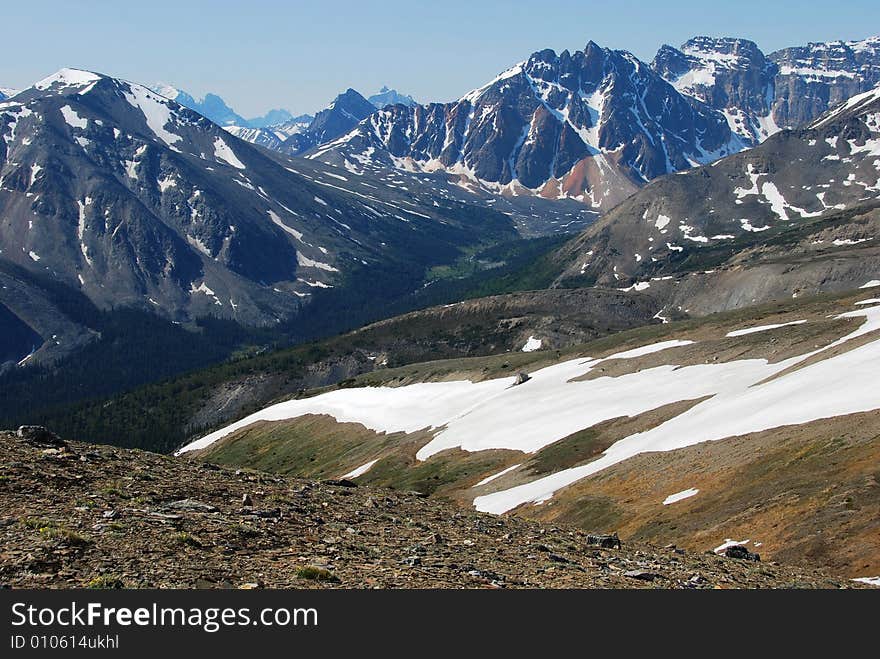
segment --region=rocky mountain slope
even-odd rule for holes
[[[862,586],[823,571],[630,543],[625,537],[620,548],[599,546],[601,539],[576,528],[480,514],[410,492],[357,486],[347,481],[315,481],[200,465],[152,454],[55,440],[44,433],[29,431],[22,437],[0,432],[0,586],[16,588],[299,588],[320,587],[353,588],[842,588]]]
[[[788,48],[765,55],[753,41],[735,38],[694,37],[677,49],[664,44],[650,65],[681,92],[724,113],[732,129],[751,145],[757,144],[782,128],[795,128],[805,125],[826,111],[853,96],[870,90],[880,83],[880,37],[872,37],[861,41],[816,43]]]
[[[423,268],[456,258],[464,246],[515,235],[509,219],[494,211],[432,197],[423,208],[404,190],[365,179],[349,188],[347,178],[315,163],[306,166],[309,178],[295,172],[296,162],[241,142],[201,116],[136,84],[84,71],[64,69],[0,105],[0,279],[0,303],[48,340],[60,325],[33,300],[43,299],[45,287],[59,285],[83,294],[99,308],[132,307],[152,311],[178,323],[209,314],[246,324],[273,325],[295,314],[319,292],[342,286],[373,268]]]
[[[588,529],[626,528],[633,537],[695,549],[718,549],[732,538],[768,556],[834,568],[849,578],[874,577],[880,570],[876,460],[880,396],[872,384],[880,340],[880,302],[869,289],[853,295],[798,301],[625,332],[562,351],[544,350],[540,331],[518,350],[491,357],[417,364],[370,373],[333,390],[284,400],[191,443],[183,451],[205,460],[312,477],[348,477],[363,483],[413,489],[489,512],[573,523]]]
[[[880,174],[876,165],[880,156],[880,91],[872,90],[827,113],[809,127],[776,134],[757,147],[706,166],[655,181],[624,202],[559,252],[565,270],[558,284],[633,287],[662,297],[681,282],[673,276],[686,272],[698,277],[716,306],[697,305],[696,313],[723,309],[769,299],[857,287],[880,276],[877,238],[880,219]],[[763,266],[775,262],[775,270]]]
[[[773,53],[768,57],[779,67],[775,85],[774,119],[779,126],[799,126],[813,120],[825,111],[855,95],[869,90],[880,84],[880,35],[858,41],[842,41],[823,43],[815,43],[783,49]]]

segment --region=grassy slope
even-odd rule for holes
[[[764,556],[802,564],[831,566],[853,577],[880,570],[880,500],[876,462],[879,414],[874,412],[694,446],[674,452],[640,455],[564,490],[544,506],[522,506],[515,514],[578,525],[586,530],[618,530],[623,536],[661,544],[673,542],[694,550],[712,549],[727,537],[759,539]],[[201,452],[198,458],[223,464],[334,478],[375,459],[379,461],[357,481],[447,497],[469,507],[475,495],[505,489],[543,475],[591,461],[614,442],[679,414],[700,401],[682,401],[634,417],[614,419],[580,431],[529,455],[503,450],[467,453],[457,449],[439,453],[423,463],[414,459],[415,452],[431,438],[427,432],[380,434],[356,424],[336,424],[330,417],[307,417],[245,429]],[[828,315],[853,308],[853,301],[870,297],[870,291],[769,305],[621,333],[563,351],[509,354],[415,364],[361,376],[348,386],[406,383],[467,377],[475,379],[505,376],[517,369],[532,370],[561,359],[589,355],[594,357],[672,337],[698,340],[694,348],[679,349],[680,363],[701,363],[717,354],[723,360],[767,356],[775,362],[831,340],[852,329],[852,322],[830,319]],[[730,339],[723,336],[728,329],[789,320],[809,317],[812,322],[769,335],[763,332]],[[608,364],[606,375],[652,367],[664,359],[660,354]],[[661,504],[665,496],[691,487],[700,488],[701,495],[667,507]],[[477,481],[519,463],[520,468],[476,490]]]

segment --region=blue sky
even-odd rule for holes
[[[542,0],[385,0],[381,2],[338,0],[324,2],[151,0],[144,2],[93,0],[8,2],[2,11],[4,56],[0,59],[0,86],[23,87],[64,66],[86,68],[145,83],[168,82],[199,96],[209,91],[217,92],[245,117],[260,114],[272,107],[286,107],[295,113],[318,110],[349,85],[368,95],[386,83],[425,101],[455,99],[540,48],[579,50],[591,39],[604,46],[626,49],[649,61],[662,42],[678,45],[694,35],[741,36],[754,40],[765,52],[810,41],[860,38],[880,33],[880,3],[875,0],[839,0],[835,2],[748,0],[680,0],[667,2]]]

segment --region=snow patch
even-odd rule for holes
[[[61,108],[60,110],[67,124],[74,128],[84,129],[87,128],[88,120],[81,117],[71,107],[66,105]]]
[[[503,513],[527,502],[542,503],[552,498],[556,491],[641,453],[656,451],[669,451],[711,441],[880,408],[880,392],[874,384],[876,378],[875,365],[880,356],[880,339],[796,370],[776,379],[768,379],[817,354],[880,328],[880,307],[871,307],[839,315],[835,318],[866,317],[866,322],[849,334],[815,351],[772,364],[763,359],[740,360],[719,364],[704,364],[674,369],[651,384],[662,389],[679,388],[679,400],[692,400],[697,397],[684,392],[684,388],[691,377],[704,378],[705,396],[713,390],[715,395],[656,427],[630,436],[613,444],[601,457],[585,465],[564,470],[511,489],[476,498],[473,504],[482,512]],[[606,383],[599,395],[620,386],[619,381],[632,377],[643,378],[642,386],[647,385],[654,372],[667,367],[658,367],[618,378],[598,378],[592,382]],[[645,395],[646,390],[639,387],[637,391],[628,391],[628,395]]]
[[[299,266],[316,268],[330,272],[339,272],[338,269],[326,263],[313,260],[305,256],[301,252],[297,252],[297,262]]]
[[[852,579],[852,581],[858,582],[877,587],[880,587],[880,575],[875,577],[861,577]]]
[[[214,141],[213,145],[216,159],[221,161],[238,169],[246,169],[246,167],[237,157],[233,151],[225,141],[219,136],[217,136]]]
[[[166,128],[169,123],[173,123],[174,115],[169,105],[170,101],[135,83],[128,83],[129,91],[123,91],[124,96],[129,104],[136,108],[140,109],[144,116],[148,128],[162,141],[173,150],[180,151],[173,145],[182,140],[180,136],[170,132]]]
[[[535,351],[540,349],[542,345],[542,340],[538,339],[531,335],[521,350],[523,352],[530,352]]]
[[[775,329],[788,326],[804,324],[808,321],[805,320],[799,320],[790,322],[778,324],[772,324],[732,331],[726,334],[726,337],[736,337]]]
[[[349,472],[340,477],[343,479],[349,479],[358,477],[368,472],[378,461],[378,458],[360,466]]]
[[[518,463],[507,468],[499,472],[489,476],[476,483],[473,487],[479,487],[487,484],[511,472],[521,466],[521,463]]]
[[[291,235],[299,241],[303,243],[303,233],[300,232],[284,224],[279,216],[272,210],[267,211],[272,222],[277,226],[287,233]]]
[[[699,489],[691,488],[667,496],[662,503],[664,505],[669,505],[677,502],[691,497],[695,495],[699,492]]]
[[[748,539],[741,541],[734,540],[727,538],[723,543],[714,549],[714,553],[719,554],[723,552],[727,549],[731,547],[738,546],[743,546],[747,545],[751,541]]]

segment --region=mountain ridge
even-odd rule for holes
[[[654,178],[710,162],[758,143],[781,129],[808,122],[837,103],[880,82],[880,38],[788,48],[765,56],[754,43],[744,39],[695,37],[679,49],[663,45],[649,66],[625,51],[604,50],[592,42],[576,53],[542,50],[453,103],[384,108],[347,135],[318,147],[307,156],[356,171],[366,162],[403,169],[445,172],[453,182],[468,187],[482,187],[498,194],[573,198],[605,212]],[[652,78],[649,70],[673,89]],[[842,49],[845,57],[833,54]]]

